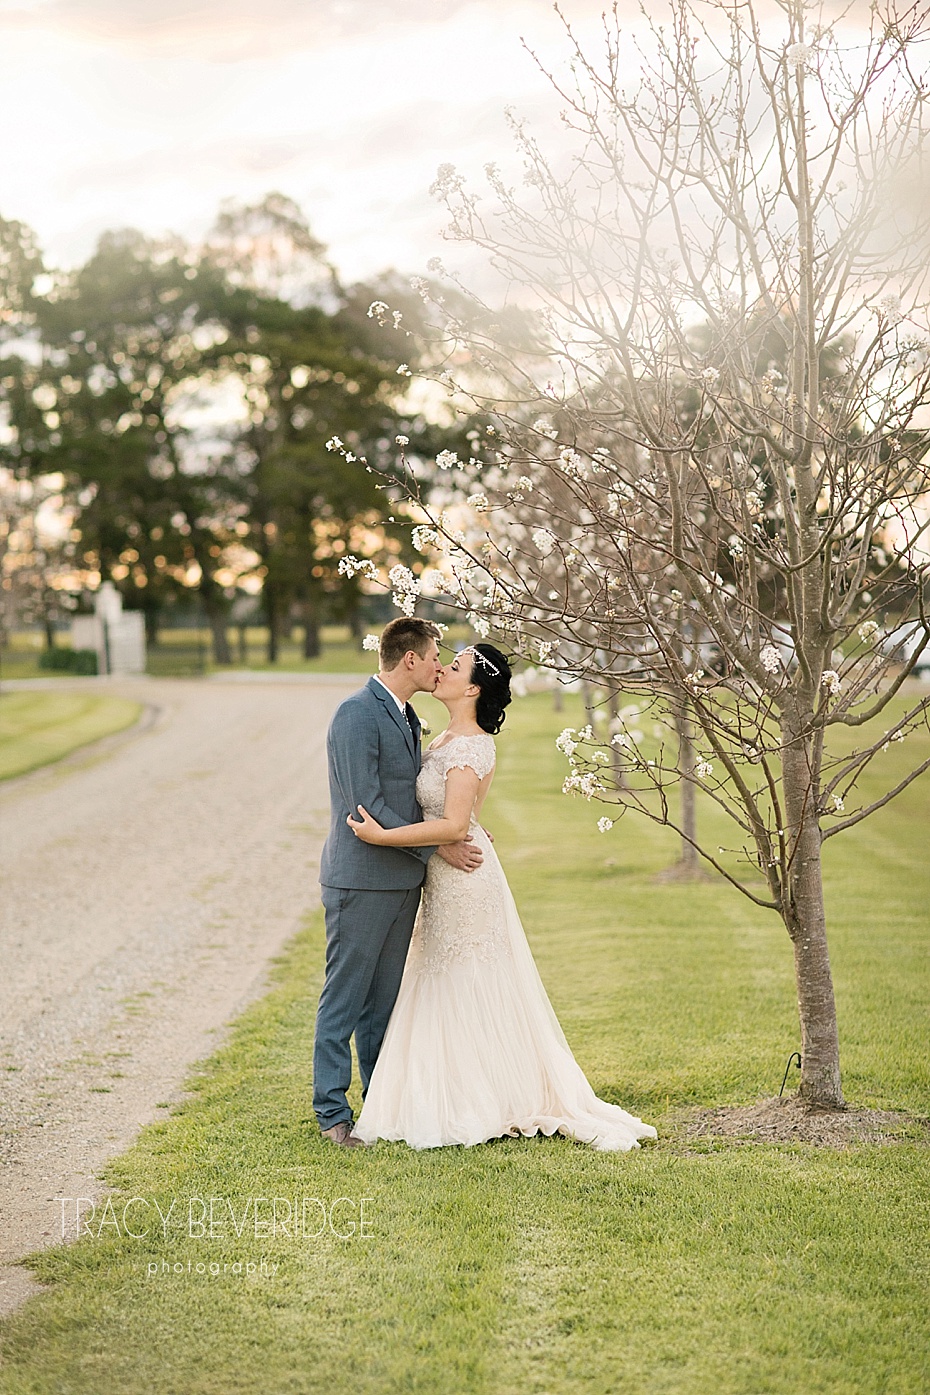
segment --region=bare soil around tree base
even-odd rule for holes
[[[841,1149],[863,1144],[892,1144],[902,1142],[921,1142],[930,1145],[930,1119],[905,1112],[851,1107],[837,1111],[812,1108],[795,1095],[766,1099],[749,1106],[728,1106],[687,1111],[679,1117],[672,1133],[676,1143],[710,1142],[721,1140],[744,1144],[772,1144],[799,1143]]]

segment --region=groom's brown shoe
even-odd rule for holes
[[[352,1121],[342,1121],[328,1129],[321,1131],[322,1137],[328,1139],[339,1146],[348,1148],[365,1147],[364,1142],[352,1133]]]

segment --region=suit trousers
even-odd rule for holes
[[[326,926],[326,971],[316,1019],[313,1064],[313,1108],[322,1130],[354,1118],[345,1094],[351,1082],[351,1036],[355,1035],[363,1095],[367,1088],[400,986],[422,888],[394,890],[344,889],[323,885],[322,894]]]

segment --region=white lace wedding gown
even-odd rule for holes
[[[362,1140],[403,1140],[415,1148],[476,1144],[505,1135],[563,1134],[601,1150],[629,1150],[657,1132],[648,1124],[596,1096],[572,1054],[541,981],[504,873],[491,842],[472,816],[470,832],[483,854],[483,864],[472,873],[460,872],[436,854],[429,860],[421,903],[399,993],[355,1131]],[[482,779],[495,765],[495,745],[491,735],[458,736],[425,753],[416,793],[426,820],[443,816],[446,773],[453,768],[471,767]]]

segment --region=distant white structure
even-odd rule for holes
[[[97,653],[98,675],[145,673],[146,653],[144,618],[141,612],[123,612],[121,595],[112,582],[108,581],[102,584],[95,596],[95,614],[91,616],[75,616],[71,625],[71,641],[73,649],[93,650]]]

